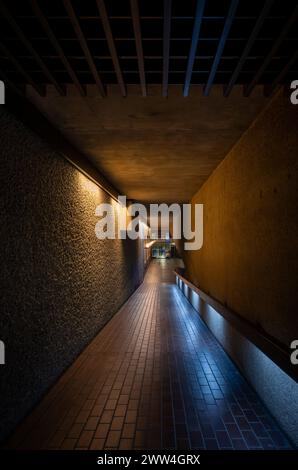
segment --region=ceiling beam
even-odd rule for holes
[[[76,34],[78,40],[83,51],[93,77],[101,95],[101,96],[105,97],[105,91],[101,80],[88,46],[85,38],[74,10],[70,0],[63,0],[64,5],[69,17],[71,23]]]
[[[163,20],[163,16],[158,14],[154,15],[140,15],[140,19],[151,20]],[[213,20],[224,20],[226,16],[220,15],[205,15],[202,19]],[[193,20],[195,16],[191,15],[185,15],[181,16],[173,15],[172,18],[174,20]],[[131,15],[110,15],[110,19],[123,20],[131,20]],[[255,20],[255,16],[251,14],[252,15],[236,15],[235,18],[237,20]],[[101,18],[97,15],[91,14],[93,15],[78,15],[78,19],[93,19],[97,20]],[[53,14],[48,16],[49,19],[65,20],[68,17],[65,15],[55,15]],[[267,18],[273,20],[281,20],[285,17],[281,14],[279,15],[272,15]],[[35,17],[29,14],[20,14],[17,18],[24,19],[31,19]]]
[[[42,71],[49,81],[49,82],[53,84],[60,95],[65,95],[65,90],[56,80],[32,45],[14,19],[2,1],[0,1],[0,11],[3,17],[4,17],[16,34],[17,36],[37,62]]]
[[[4,83],[6,89],[6,86],[14,93],[18,96],[26,97],[25,96],[25,94],[23,90],[14,84],[6,74],[6,73],[1,70],[0,71],[0,77]],[[5,105],[7,101],[5,96]]]
[[[131,9],[132,13],[132,18],[135,38],[136,48],[138,60],[139,73],[142,93],[143,97],[147,95],[146,83],[145,74],[144,59],[142,43],[141,31],[140,24],[140,20],[138,4],[138,0],[130,0]]]
[[[87,95],[84,89],[71,66],[54,34],[49,24],[47,19],[38,4],[37,0],[31,0],[31,7],[39,21],[46,33],[50,41],[57,53],[64,66],[73,82],[82,96]]]
[[[193,70],[193,75],[199,76],[203,74],[208,76],[210,72],[210,69],[202,69],[198,71]],[[270,70],[268,73],[268,77],[270,73],[270,79],[274,80],[275,75],[280,73],[280,70]],[[182,70],[178,71],[170,68],[169,73],[180,75],[185,75],[185,72]],[[123,70],[123,74],[139,74],[139,69],[133,70],[128,70]],[[146,74],[159,74],[161,77],[161,73],[160,69],[147,70]],[[220,71],[220,75],[231,75],[232,70]],[[255,70],[246,70],[242,73],[248,75],[251,77]],[[53,72],[56,74],[64,73],[64,69],[53,69]],[[40,70],[32,69],[27,72],[30,74],[34,74],[39,72]],[[89,70],[80,69],[79,72],[82,74],[89,74]],[[102,74],[111,74],[111,70],[102,70]],[[6,72],[14,74],[15,70],[11,69],[7,69]],[[298,74],[298,69],[291,71],[294,73]],[[149,83],[152,85],[157,85],[156,81],[155,83]],[[132,85],[136,85],[137,83],[133,81]],[[215,83],[223,85],[220,81]],[[180,85],[180,82],[175,84]]]
[[[142,37],[142,42],[159,42],[163,41],[163,37],[156,37]],[[114,39],[115,43],[123,41],[135,41],[134,37],[115,36]],[[106,37],[86,37],[86,41],[97,42],[106,42]],[[199,40],[207,42],[219,42],[219,37],[212,36],[214,37],[200,37]],[[236,37],[229,37],[229,42],[240,42],[247,41],[247,38],[243,36]],[[170,41],[182,42],[186,41],[187,42],[191,41],[189,37],[176,37],[172,36]],[[268,36],[262,36],[258,37],[258,41],[269,42],[274,40],[275,38]],[[73,42],[78,40],[75,37],[71,38],[69,37],[61,36],[58,41],[64,41]],[[47,41],[47,38],[43,36],[35,36],[31,37],[32,41],[39,41],[43,42]],[[1,38],[6,41],[12,41],[16,39],[14,37],[5,35]],[[292,37],[288,37],[287,39],[289,42],[296,43],[297,41],[297,35]],[[100,16],[98,19],[100,20]]]
[[[265,19],[268,14],[274,0],[267,0],[264,5],[247,42],[241,56],[233,73],[228,83],[224,89],[224,97],[228,97],[240,73],[245,61],[246,60],[251,49],[259,33]]]
[[[163,75],[162,92],[162,96],[167,97],[168,95],[168,83],[169,69],[170,47],[170,40],[171,20],[171,16],[172,0],[164,0],[164,15],[163,38]]]
[[[44,95],[44,90],[42,86],[38,84],[35,83],[31,77],[20,64],[15,57],[8,49],[4,44],[0,42],[0,49],[6,57],[7,59],[11,61],[15,68],[21,76],[25,79],[25,83],[27,83],[31,85],[36,91],[40,96]]]
[[[275,41],[271,49],[265,58],[262,64],[254,76],[251,81],[244,89],[244,96],[248,97],[257,83],[258,83],[263,74],[283,41],[298,17],[298,4],[296,6],[277,39]]]
[[[225,44],[229,34],[230,30],[235,14],[239,1],[240,0],[231,0],[230,7],[225,22],[223,30],[218,46],[217,50],[210,72],[208,80],[204,88],[203,95],[207,97],[209,93],[214,80],[215,75],[224,49]]]
[[[294,54],[281,71],[276,77],[272,83],[267,87],[266,88],[265,94],[266,96],[270,96],[274,91],[276,87],[280,84],[295,63],[298,59],[298,49]]]
[[[205,0],[197,0],[197,4],[192,35],[191,44],[188,60],[187,68],[184,85],[183,94],[184,97],[188,97],[194,63],[196,55],[197,45],[198,43],[202,20],[203,16],[203,12],[205,4]]]
[[[111,29],[109,20],[106,9],[104,0],[97,0],[97,5],[100,15],[105,34],[108,45],[113,63],[117,79],[123,97],[125,97],[127,93],[118,57],[112,32]]]
[[[170,55],[170,59],[181,60],[187,60],[189,56],[174,55]],[[254,60],[258,60],[263,59],[263,56],[257,55],[251,55],[247,57],[247,61]],[[145,59],[152,60],[162,60],[164,56],[160,55],[161,56],[144,56]],[[236,55],[232,56],[226,56],[222,55],[221,60],[238,60],[238,57]],[[110,58],[109,54],[104,56],[94,54],[93,57],[102,60],[106,60]],[[196,59],[208,60],[213,59],[214,55],[203,56],[196,56]],[[44,58],[49,59],[59,59],[59,56],[54,54],[43,55]],[[82,55],[68,55],[68,57],[76,60],[80,60],[85,57]],[[137,56],[119,56],[124,60],[137,60]],[[31,59],[31,55],[18,54],[18,59]],[[289,56],[287,55],[279,55],[274,57],[283,60],[287,60]],[[232,70],[230,70],[230,74],[234,73],[232,68]],[[0,53],[0,58],[3,57]],[[241,72],[245,74],[245,71]],[[194,69],[193,73],[196,71]]]

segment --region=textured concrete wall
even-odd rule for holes
[[[189,279],[203,290],[244,317],[271,336],[287,346],[298,337],[298,326],[297,305],[298,301],[297,278],[298,254],[298,221],[297,212],[298,190],[298,161],[297,157],[298,139],[298,106],[293,106],[288,98],[279,93],[259,116],[207,181],[193,198],[192,203],[204,203],[204,245],[200,251],[186,253],[185,260]]]
[[[3,195],[1,199],[1,245],[2,249],[1,270],[1,291],[2,301],[0,323],[0,338],[6,345],[6,365],[1,367],[0,433],[2,437],[9,432],[112,316],[140,283],[143,275],[142,248],[139,241],[123,240],[109,240],[99,241],[95,236],[94,229],[97,219],[94,212],[98,202],[111,202],[108,196],[35,135],[0,107],[0,119],[1,191]]]

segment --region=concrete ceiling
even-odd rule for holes
[[[49,119],[106,177],[121,193],[132,199],[148,202],[187,202],[191,198],[238,140],[267,102],[263,95],[263,87],[257,87],[249,98],[244,98],[242,86],[235,86],[229,98],[223,97],[222,86],[213,86],[209,96],[203,97],[201,87],[194,88],[188,98],[181,97],[181,87],[170,86],[168,99],[160,96],[160,86],[150,86],[149,97],[141,97],[138,86],[129,86],[127,98],[122,98],[117,89],[112,87],[106,98],[100,98],[95,87],[89,86],[88,96],[83,98],[70,88],[67,97],[59,96],[50,87],[45,97],[39,96],[32,88],[28,88],[29,98]]]

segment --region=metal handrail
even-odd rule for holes
[[[174,272],[183,282],[208,304],[212,307],[245,337],[256,346],[288,375],[298,383],[298,367],[291,363],[290,358],[291,350],[280,344],[276,340],[259,329],[253,324],[202,290],[184,277],[184,271],[180,268],[176,268]]]

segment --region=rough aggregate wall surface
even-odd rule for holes
[[[123,240],[99,240],[95,237],[94,228],[96,223],[95,208],[99,202],[111,202],[111,198],[78,171],[27,128],[1,107],[0,111],[1,145],[1,212],[2,216],[1,233],[2,261],[1,278],[2,301],[0,323],[0,338],[6,345],[6,366],[1,366],[0,437],[3,438],[39,399],[46,390],[68,366],[132,293],[142,280],[142,247],[139,241]]]
[[[298,139],[298,107],[291,104],[289,98],[279,93],[259,116],[202,187],[192,199],[192,203],[204,203],[204,243],[201,251],[184,253],[188,276],[192,282],[286,346],[298,336],[297,304],[298,300],[297,280],[298,252],[298,219],[297,212],[298,190],[298,161],[297,157]]]

